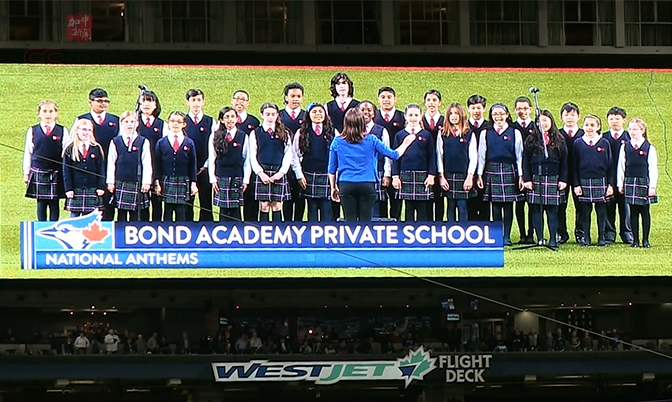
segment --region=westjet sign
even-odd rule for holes
[[[272,362],[265,360],[256,360],[245,363],[212,363],[214,375],[216,382],[241,382],[264,381],[286,382],[295,381],[309,381],[322,385],[334,384],[341,381],[392,380],[404,380],[406,388],[414,380],[422,380],[424,376],[436,368],[436,358],[432,358],[422,347],[415,351],[411,351],[406,357],[392,361],[355,361],[305,362]]]

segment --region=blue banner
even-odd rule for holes
[[[139,222],[125,223],[103,222],[98,211],[88,215],[51,222],[23,222],[21,228],[22,269],[167,268],[331,268],[354,267],[503,267],[502,224],[476,222],[464,224],[455,224],[442,222],[412,223],[385,222],[356,224],[352,223],[191,223],[151,223]]]

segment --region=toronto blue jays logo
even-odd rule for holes
[[[104,242],[106,238],[110,235],[110,230],[102,225],[102,213],[97,210],[86,215],[61,220],[48,227],[43,228],[36,231],[37,236],[56,241],[65,249],[74,250],[85,250],[95,244]]]

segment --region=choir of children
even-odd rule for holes
[[[388,146],[399,146],[408,135],[417,139],[397,161],[378,155],[375,217],[400,219],[403,201],[406,221],[489,221],[491,213],[494,221],[503,221],[505,245],[510,245],[513,216],[517,218],[521,243],[537,243],[555,247],[569,240],[566,211],[570,197],[575,208],[574,233],[577,244],[591,245],[591,211],[596,208],[599,247],[616,242],[617,233],[625,244],[648,248],[651,223],[650,204],[657,202],[657,152],[648,140],[646,123],[637,117],[627,121],[625,109],[614,107],[607,112],[608,129],[603,130],[601,120],[593,114],[581,118],[578,106],[570,101],[561,106],[559,129],[551,112],[545,110],[535,117],[528,97],[515,98],[515,122],[504,103],[494,103],[485,119],[486,98],[476,93],[466,100],[466,107],[452,102],[441,115],[441,93],[433,88],[424,94],[424,107],[409,103],[402,112],[397,109],[397,92],[388,85],[378,89],[378,109],[371,101],[355,101],[353,80],[341,71],[331,78],[331,100],[325,104],[312,103],[303,111],[304,87],[295,81],[284,87],[284,109],[268,102],[260,108],[261,121],[248,113],[249,93],[242,89],[234,92],[231,105],[221,109],[217,120],[203,113],[204,92],[196,88],[186,92],[187,113],[172,112],[166,123],[159,118],[161,107],[156,93],[144,90],[136,112],[126,111],[119,117],[107,112],[110,100],[105,89],[97,88],[88,93],[91,111],[78,117],[70,132],[57,123],[58,107],[48,99],[37,104],[39,122],[27,130],[23,164],[26,197],[37,199],[37,220],[59,219],[59,199],[66,198],[65,209],[75,216],[101,210],[105,220],[112,220],[116,207],[118,221],[149,220],[150,199],[153,221],[194,221],[194,197],[198,193],[199,221],[213,221],[213,199],[221,221],[260,221],[259,212],[274,221],[330,221],[340,217],[340,206],[331,196],[328,172],[330,143],[342,134],[345,112],[358,107],[364,120],[365,130]],[[548,238],[542,226],[545,212],[549,228]],[[639,217],[643,224],[640,238]]]

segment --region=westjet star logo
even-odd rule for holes
[[[349,361],[297,362],[270,362],[266,360],[257,360],[246,363],[211,363],[216,382],[240,382],[263,381],[285,382],[294,381],[311,381],[316,384],[325,385],[334,384],[341,381],[404,380],[406,388],[414,380],[422,380],[424,376],[436,368],[436,358],[431,358],[429,353],[422,346],[418,350],[409,352],[407,356],[396,361]]]
[[[36,231],[37,235],[48,239],[57,241],[64,249],[75,250],[84,250],[97,243],[102,243],[110,234],[110,229],[103,227],[102,221],[102,213],[97,210],[83,216],[64,219],[56,222],[52,225]]]

